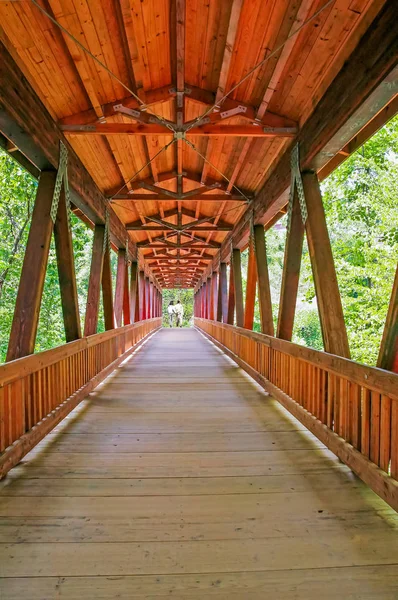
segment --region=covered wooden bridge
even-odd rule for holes
[[[6,600],[149,598],[216,599],[397,599],[398,593],[398,273],[393,288],[377,368],[353,362],[350,353],[319,183],[398,111],[398,2],[392,0],[48,0],[0,1],[0,145],[39,180],[6,361],[0,368],[0,596]],[[55,241],[67,344],[38,354],[33,353],[52,233]],[[325,353],[291,343],[304,235],[308,240]],[[91,269],[83,330],[80,321],[69,214],[71,210],[94,230]],[[289,219],[279,314],[274,331],[264,232],[287,212]],[[162,329],[162,289],[194,287],[194,329]],[[243,298],[241,251],[249,248],[246,294]],[[252,332],[256,293],[259,301],[262,333]],[[113,250],[118,254],[116,284],[113,292],[110,259]],[[101,291],[106,332],[97,334]]]

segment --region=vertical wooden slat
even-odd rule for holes
[[[374,463],[379,464],[380,452],[380,412],[381,398],[379,393],[371,391],[370,404],[370,458]]]
[[[350,354],[348,340],[335,268],[325,216],[319,184],[316,173],[305,171],[302,175],[307,210],[306,231],[316,293],[325,351],[330,353],[349,358]]]
[[[239,327],[243,327],[244,323],[244,316],[243,293],[242,283],[241,260],[241,253],[239,249],[233,249],[232,254],[232,265],[234,284],[235,307],[236,313],[236,325]]]
[[[388,396],[382,395],[381,398],[380,430],[380,457],[379,462],[380,466],[384,471],[388,471],[390,459],[391,445],[391,407],[392,401]]]
[[[268,268],[267,261],[264,226],[260,225],[255,225],[253,230],[254,232],[254,243],[256,266],[258,285],[258,296],[260,312],[261,326],[261,331],[266,334],[274,336],[274,328],[272,310],[272,306]]]
[[[102,278],[104,251],[104,247],[105,225],[95,225],[92,255],[87,299],[85,321],[84,336],[94,335],[97,331],[98,317],[99,313],[100,291],[100,286]]]
[[[290,218],[290,226],[287,233],[285,249],[279,310],[277,330],[276,336],[287,341],[291,341],[297,300],[304,234],[304,225],[302,220],[298,198],[297,189],[295,189],[292,211]]]
[[[56,220],[54,224],[54,234],[60,290],[62,308],[64,323],[66,341],[68,342],[81,338],[81,330],[76,278],[74,260],[72,234],[69,221],[68,208],[66,204],[64,189],[61,190]]]
[[[41,302],[44,284],[53,224],[50,214],[56,178],[56,171],[42,171],[40,177],[22,269],[11,330],[7,356],[7,362],[33,353],[35,344]]]

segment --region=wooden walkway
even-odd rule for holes
[[[372,492],[230,360],[194,330],[160,330],[53,433],[0,483],[0,598],[6,600],[75,600],[176,598],[180,600],[247,600],[268,598],[274,600],[398,599],[398,515]]]

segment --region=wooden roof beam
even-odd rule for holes
[[[233,227],[232,225],[220,226],[194,226],[188,226],[183,229],[172,227],[173,230],[177,233],[184,231],[219,232],[232,231]],[[127,223],[125,228],[129,231],[152,231],[159,232],[165,230],[165,226],[149,225],[135,225]]]
[[[246,199],[239,195],[238,194],[224,195],[219,194],[198,196],[193,198],[186,198],[182,197],[172,198],[169,196],[161,194],[160,195],[154,194],[118,194],[111,198],[111,202],[124,201],[157,201],[161,202],[174,200],[178,201],[207,202],[224,202],[246,203]]]
[[[229,21],[223,57],[217,90],[215,100],[216,105],[225,93],[232,55],[239,23],[243,0],[233,0]]]
[[[297,127],[275,127],[251,124],[245,125],[226,125],[208,124],[191,128],[185,135],[190,136],[219,137],[219,136],[232,137],[274,138],[276,137],[291,138],[296,136],[297,132]],[[81,135],[124,135],[173,137],[173,132],[161,124],[147,124],[141,123],[137,124],[119,123],[95,123],[88,125],[72,125],[68,124],[60,126],[62,131],[66,134]],[[180,172],[182,176],[183,171],[181,167]]]

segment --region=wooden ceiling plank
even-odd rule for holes
[[[263,97],[256,116],[257,120],[262,120],[270,102],[273,94],[276,89],[283,71],[295,46],[296,40],[296,36],[287,40],[276,63],[272,76]],[[297,15],[293,22],[289,32],[288,37],[292,35],[302,24],[308,17],[314,0],[302,0]]]
[[[243,0],[233,0],[231,10],[225,46],[219,80],[216,95],[215,102],[217,105],[226,91],[226,85],[229,72],[232,55],[235,44],[237,31],[239,26],[240,15],[242,10]]]

